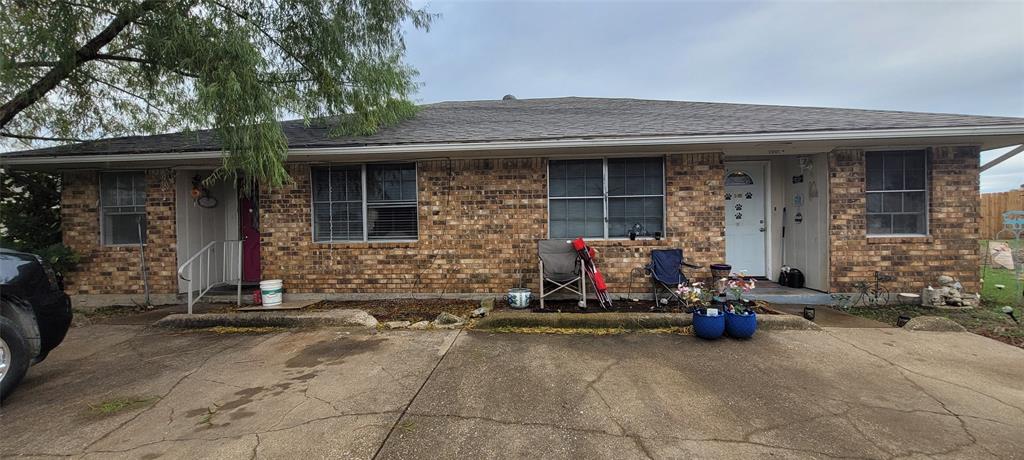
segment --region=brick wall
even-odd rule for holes
[[[144,290],[140,268],[140,255],[138,246],[105,246],[100,243],[99,180],[96,171],[64,173],[61,212],[64,243],[81,256],[81,262],[74,272],[66,274],[66,291],[70,294],[142,294]],[[175,199],[174,176],[171,170],[148,170],[146,174],[147,186],[146,191],[147,239],[146,252],[150,291],[154,294],[172,294],[177,292],[176,273]]]
[[[936,147],[928,150],[929,171],[929,237],[870,238],[866,236],[866,208],[864,152],[860,150],[837,150],[829,153],[831,223],[829,227],[830,244],[831,290],[839,292],[853,292],[855,282],[872,280],[876,270],[897,276],[897,281],[889,283],[890,289],[900,292],[917,292],[928,285],[937,285],[936,278],[943,273],[957,277],[969,292],[978,292],[980,254],[978,246],[980,210],[979,183],[979,149],[975,147]]]
[[[498,293],[519,285],[537,289],[536,241],[547,235],[547,160],[535,159],[458,160],[418,161],[419,238],[417,242],[391,243],[313,243],[311,233],[309,164],[288,165],[294,184],[270,191],[262,191],[260,208],[264,278],[282,278],[291,293]],[[626,291],[631,270],[647,262],[650,247],[684,247],[688,258],[704,265],[724,259],[723,161],[720,154],[669,155],[666,160],[666,197],[667,219],[666,238],[661,241],[594,241],[599,253],[598,263],[614,292]],[[647,292],[645,281],[637,277],[634,289]]]

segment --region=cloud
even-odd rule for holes
[[[442,14],[429,33],[413,30],[408,37],[410,62],[421,71],[420,101],[496,99],[509,92],[519,97],[596,96],[845,107],[1018,116],[1024,114],[1024,2],[713,2],[428,2],[427,9]],[[982,175],[983,189],[1007,187],[1024,168],[1021,156]]]

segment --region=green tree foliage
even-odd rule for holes
[[[214,128],[225,152],[223,173],[241,172],[273,188],[289,180],[283,166],[287,142],[277,120],[290,115],[307,119],[332,117],[337,135],[364,135],[414,114],[414,106],[408,99],[415,87],[415,71],[404,64],[403,25],[427,28],[432,17],[422,10],[413,9],[406,0],[0,0],[0,137],[30,145],[43,141],[71,141],[112,136]]]
[[[44,258],[59,272],[65,273],[78,263],[80,257],[62,244],[61,225],[59,207],[61,184],[61,176],[40,172],[0,170],[0,246],[34,253]]]
[[[34,250],[61,242],[61,234],[59,206],[60,192],[60,176],[40,172],[0,170],[0,231],[0,235],[7,244],[21,249]]]

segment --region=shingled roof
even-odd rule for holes
[[[416,117],[383,129],[374,135],[359,137],[332,137],[330,123],[313,121],[309,127],[301,120],[283,121],[282,125],[291,149],[306,148],[525,141],[740,134],[810,132],[1024,125],[1024,118],[829,108],[628,99],[566,97],[546,99],[523,99],[445,102],[422,105]],[[16,157],[213,151],[221,150],[213,130],[191,132],[117,138],[3,154],[9,158]]]

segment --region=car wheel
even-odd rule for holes
[[[0,400],[6,399],[25,375],[29,365],[28,344],[23,335],[13,322],[0,316]]]

